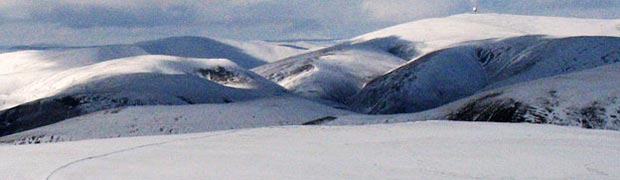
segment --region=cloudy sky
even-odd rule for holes
[[[439,17],[468,12],[475,0],[186,0],[182,1],[172,0],[0,0],[0,45],[58,44],[77,45],[89,45],[127,43],[164,37],[188,35],[247,40],[254,39],[270,39],[347,38],[388,26],[424,18]],[[477,0],[482,12],[576,17],[587,18],[620,18],[620,0]]]

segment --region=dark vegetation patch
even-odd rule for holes
[[[493,98],[502,94],[500,93],[493,93],[474,100],[468,103],[455,112],[448,115],[447,119],[451,120],[466,121],[473,121],[496,122],[509,122],[513,123],[520,122],[524,122],[525,120],[522,115],[525,114],[527,106],[523,104],[512,99],[507,99],[497,100]]]
[[[556,91],[550,91],[552,98],[543,100],[539,99],[536,106],[524,103],[510,98],[504,99],[498,98],[501,93],[493,93],[470,101],[445,117],[449,120],[464,121],[498,122],[519,123],[521,122],[534,123],[581,126],[588,129],[597,129],[620,130],[620,120],[618,114],[612,114],[618,110],[614,108],[610,109],[610,105],[615,106],[616,101],[594,102],[584,107],[569,107],[565,109],[558,109],[559,103],[555,98]],[[560,116],[558,111],[566,112],[565,116]]]
[[[177,98],[187,103],[188,104],[194,104],[196,103],[187,98],[182,96],[177,96]]]
[[[291,48],[301,50],[309,50],[309,49],[304,47],[292,45],[286,44],[280,44],[279,46]]]
[[[219,66],[214,69],[201,69],[197,70],[197,72],[199,76],[207,79],[212,81],[219,82],[239,83],[248,82],[249,80],[245,78],[239,77],[233,72],[227,70],[223,67]]]
[[[310,64],[307,64],[296,68],[289,72],[291,73],[288,74],[293,75],[299,74],[301,73],[310,71],[315,68],[314,65]]]
[[[64,97],[39,100],[5,110],[0,113],[0,136],[3,136],[55,123],[71,117],[80,116],[82,112],[77,106],[84,102],[76,97],[66,96]]]
[[[328,116],[326,117],[325,117],[314,120],[303,123],[302,125],[320,125],[327,122],[333,121],[337,119],[337,117],[332,116]]]
[[[579,113],[581,114],[581,118],[578,119],[580,123],[583,128],[592,129],[603,129],[605,128],[606,120],[607,117],[605,116],[606,112],[606,108],[599,106],[596,102],[591,105],[580,110]]]

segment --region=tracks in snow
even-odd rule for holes
[[[100,158],[107,157],[122,153],[131,151],[145,148],[158,146],[173,143],[201,139],[209,138],[219,136],[231,134],[238,132],[240,130],[235,130],[216,134],[212,134],[201,136],[170,140],[161,142],[146,144],[133,147],[127,148],[106,153],[87,157],[72,161],[61,166],[53,170],[45,179],[47,180],[51,180],[54,175],[63,170],[71,166],[87,161]]]

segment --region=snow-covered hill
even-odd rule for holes
[[[251,41],[247,42],[230,40],[221,40],[199,37],[186,36],[184,37],[174,37],[137,43],[135,45],[143,49],[150,54],[159,55],[167,55],[183,57],[200,58],[215,58],[228,59],[236,63],[240,66],[246,68],[253,68],[271,62],[313,50],[326,45],[318,43],[296,42],[282,43],[262,41]]]
[[[401,45],[408,44],[395,38],[384,38],[353,45],[349,41],[335,46],[292,57],[252,69],[255,72],[270,80],[276,82],[296,94],[336,106],[341,103],[345,102],[346,98],[354,94],[362,88],[363,84],[393,68],[397,67],[401,64],[406,62],[410,55],[401,53]]]
[[[456,120],[479,121],[548,123],[560,125],[578,126],[586,128],[620,130],[620,87],[620,64],[617,63],[585,71],[528,82],[484,92],[447,106],[450,112],[445,118]]]
[[[300,95],[330,102],[343,103],[362,88],[364,84],[410,60],[440,50],[476,41],[495,39],[501,39],[524,36],[541,35],[556,37],[587,36],[620,36],[620,29],[616,29],[620,24],[620,20],[604,20],[546,17],[493,14],[463,14],[443,18],[439,18],[416,21],[395,26],[360,36],[332,47],[293,57],[253,69],[257,73]],[[528,46],[543,42],[525,41]],[[524,44],[520,50],[527,48]]]
[[[170,105],[208,103],[227,103],[286,94],[285,90],[276,84],[238,66],[233,62],[223,59],[196,59],[167,56],[147,55],[105,61],[97,63],[93,61],[82,62],[62,59],[56,59],[48,61],[31,58],[19,59],[14,72],[9,72],[1,77],[11,80],[15,80],[14,86],[6,89],[3,98],[17,106],[0,112],[0,133],[4,135],[60,121],[64,119],[105,109],[134,105]]]
[[[561,125],[568,126],[577,126],[585,128],[620,130],[620,81],[620,63],[613,64],[578,72],[530,81],[481,92],[471,96],[440,107],[417,113],[372,116],[364,115],[350,115],[332,118],[332,121],[327,121],[321,124],[342,125],[388,123],[417,121],[435,119],[447,119],[459,121],[508,122],[524,122]]]
[[[620,178],[620,152],[620,133],[610,131],[596,131],[564,127],[524,124],[471,123],[433,122],[364,126],[315,127],[290,127],[266,128],[181,135],[107,139],[38,145],[14,146],[0,146],[0,179],[61,179],[65,180],[78,179],[616,179]]]
[[[614,37],[573,37],[557,39],[543,36],[525,36],[496,40],[489,40],[473,42],[431,53],[416,59],[385,75],[370,82],[357,94],[351,98],[351,106],[362,112],[375,114],[380,113],[396,113],[417,112],[437,107],[481,91],[518,83],[597,67],[603,65],[620,62],[620,38]]]
[[[220,104],[184,105],[174,106],[146,106],[114,108],[69,119],[54,124],[7,136],[0,137],[0,142],[18,144],[42,143],[102,138],[154,135],[177,134],[203,132],[234,129],[289,125],[298,125],[321,118],[350,114],[351,112],[334,109],[311,101],[293,97],[272,97],[243,102]]]
[[[620,20],[583,19],[559,17],[529,16],[502,14],[461,14],[453,16],[420,20],[402,24],[380,30],[353,38],[352,41],[360,43],[380,38],[393,37],[397,37],[405,41],[417,43],[413,48],[420,55],[443,49],[466,42],[480,40],[512,37],[532,35],[545,35],[557,37],[588,36],[620,36]]]
[[[0,54],[0,82],[4,85],[0,87],[0,109],[4,109],[26,102],[34,100],[38,97],[46,97],[43,95],[33,93],[29,94],[20,94],[16,92],[44,79],[66,70],[91,65],[121,57],[142,55],[147,54],[142,49],[131,46],[105,46],[96,48],[62,49],[36,50],[22,51]],[[29,98],[25,96],[35,96],[35,98]],[[48,94],[46,91],[42,93]]]
[[[272,62],[300,54],[327,47],[337,43],[337,40],[302,40],[280,41],[261,41],[257,40],[251,41],[242,41],[226,39],[218,39],[202,37],[186,36],[181,37],[172,37],[124,45],[115,45],[76,47],[60,45],[42,45],[20,46],[0,46],[0,54],[4,53],[33,50],[37,50],[41,51],[50,50],[54,51],[72,49],[103,49],[100,54],[103,58],[111,56],[114,54],[115,58],[108,58],[113,59],[147,54],[160,55],[168,55],[193,58],[228,59],[246,68],[252,67],[266,63]],[[126,51],[130,49],[135,51]]]

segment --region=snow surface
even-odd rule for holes
[[[620,133],[612,131],[597,131],[554,126],[522,124],[467,123],[431,121],[423,122],[385,125],[320,127],[302,127],[298,126],[229,131],[182,135],[108,139],[38,145],[12,146],[0,146],[0,179],[215,179],[616,179],[620,178]]]
[[[294,97],[271,97],[251,101],[225,104],[212,104],[169,106],[147,106],[114,108],[69,119],[54,124],[7,136],[0,137],[0,142],[18,144],[26,144],[81,140],[86,139],[154,135],[191,133],[233,129],[289,125],[300,125],[306,122],[325,117],[351,114],[351,112],[339,110],[310,101]]]

